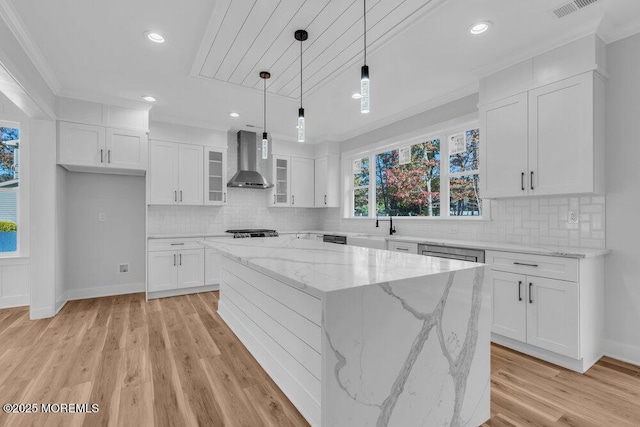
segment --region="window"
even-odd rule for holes
[[[19,128],[15,127],[0,127],[0,252],[5,253],[17,252],[17,229],[18,207],[19,167]]]
[[[370,171],[369,163],[369,157],[364,157],[354,161],[352,170],[353,180],[353,217],[367,217],[369,214],[369,185],[370,179],[369,175]]]
[[[480,197],[479,158],[479,146],[480,136],[478,126],[468,126],[405,143],[396,143],[383,150],[377,150],[361,154],[352,160],[353,176],[351,185],[352,217],[396,216],[449,218],[482,216],[482,201]]]

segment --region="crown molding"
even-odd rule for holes
[[[18,41],[23,50],[47,84],[52,92],[57,96],[61,90],[61,85],[51,68],[25,26],[24,23],[8,0],[0,0],[0,17],[8,26],[11,32]]]
[[[128,99],[84,92],[71,91],[63,90],[58,93],[57,96],[63,98],[68,98],[101,104],[146,111],[150,111],[153,107],[151,104],[139,101],[135,101]]]

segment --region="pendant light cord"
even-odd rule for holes
[[[302,60],[303,48],[303,42],[304,41],[300,40],[300,81],[301,79],[300,90],[301,94],[300,101],[300,108],[303,108],[302,102],[303,90],[302,86],[303,82],[302,71],[303,73],[303,64]]]
[[[364,11],[363,15],[364,19],[364,65],[366,65],[367,43],[367,33],[366,14],[366,0],[363,1],[364,5]]]
[[[263,132],[266,133],[266,114],[267,116],[266,109],[266,78],[262,80],[264,80],[264,88],[263,92],[264,96],[264,104],[263,111],[264,115],[263,124]]]

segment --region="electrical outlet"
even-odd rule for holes
[[[458,234],[458,229],[456,228],[450,228],[449,231],[450,234],[454,235]]]
[[[100,222],[102,222],[106,221],[106,213],[102,212],[100,214],[99,212],[98,218]]]
[[[127,263],[122,263],[124,264],[119,264],[118,268],[118,272],[121,273],[128,273],[129,271],[129,264]]]
[[[578,224],[579,220],[579,217],[578,212],[574,211],[569,211],[568,214],[568,218],[567,220],[569,224]]]

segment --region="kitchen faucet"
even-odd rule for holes
[[[390,214],[388,220],[380,220],[378,219],[378,215],[376,212],[376,227],[379,227],[379,221],[386,221],[390,222],[389,230],[389,234],[392,235],[397,232],[393,224],[392,216]]]

